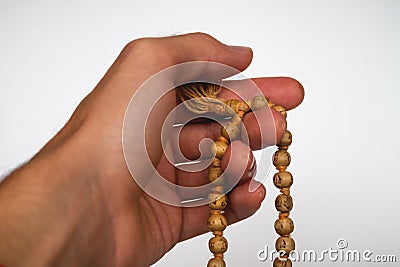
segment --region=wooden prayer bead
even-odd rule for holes
[[[240,128],[232,123],[228,122],[225,126],[221,128],[221,132],[222,136],[231,141],[235,140],[239,137],[240,133]]]
[[[268,104],[266,99],[265,97],[261,95],[256,95],[258,96],[253,97],[251,101],[251,109],[253,110],[257,110],[262,108],[266,108]]]
[[[275,247],[278,252],[282,250],[283,251],[285,251],[288,256],[292,250],[293,251],[295,248],[295,243],[293,239],[289,237],[279,237],[276,241]]]
[[[292,267],[292,263],[290,259],[281,260],[278,258],[276,258],[273,263],[273,267]]]
[[[282,166],[286,167],[290,164],[291,160],[291,157],[289,153],[285,150],[277,150],[274,154],[273,159],[273,163],[275,167],[279,167]]]
[[[286,171],[282,172],[279,172],[275,174],[274,173],[273,181],[275,186],[280,189],[290,187],[293,183],[293,177],[291,173]]]
[[[213,210],[223,210],[227,205],[227,199],[226,195],[218,193],[210,193],[208,198],[209,202],[209,208]]]
[[[290,218],[286,218],[284,219],[280,219],[276,220],[274,226],[276,231],[279,235],[284,236],[288,235],[293,232],[294,228],[294,224],[292,220]]]
[[[228,224],[227,219],[221,214],[211,214],[208,219],[207,224],[208,227],[210,231],[214,232],[215,231],[224,231],[226,228]]]
[[[223,259],[219,258],[214,258],[210,259],[207,265],[207,267],[226,267],[225,261]]]
[[[213,146],[212,147],[212,151],[213,155],[215,152],[215,157],[222,159],[222,158],[225,153],[227,149],[228,145],[227,143],[219,140],[218,140],[216,141],[215,141]]]
[[[208,178],[209,182],[212,182],[216,180],[220,177],[223,172],[222,168],[219,167],[215,168],[214,169],[213,167],[208,169]]]
[[[218,193],[222,194],[224,191],[223,185],[218,185],[212,188],[213,193]]]
[[[290,131],[286,130],[282,138],[281,139],[280,143],[278,145],[279,147],[283,146],[287,146],[291,145],[292,141],[292,135]]]
[[[209,248],[212,253],[217,254],[225,253],[226,252],[228,248],[228,244],[226,239],[223,237],[218,236],[211,238],[209,241]]]
[[[226,144],[227,145],[229,145],[229,140],[226,138],[222,136],[218,136],[220,137],[216,140],[219,141],[220,141]]]
[[[278,211],[285,213],[291,211],[293,207],[293,201],[291,196],[289,195],[281,194],[279,195],[278,195],[275,201],[275,206]]]
[[[215,157],[214,158],[210,166],[212,168],[216,168],[221,167],[221,160]]]

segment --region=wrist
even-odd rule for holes
[[[110,246],[112,242],[100,242],[107,234],[101,229],[106,215],[101,208],[102,201],[100,191],[89,166],[84,166],[90,163],[84,155],[76,150],[77,146],[71,144],[67,145],[58,145],[53,149],[42,151],[29,162],[9,176],[0,186],[0,235],[5,242],[0,242],[0,264],[7,266],[81,266],[97,264],[98,260],[102,260],[104,264],[108,264],[105,259],[97,259],[99,249],[106,250],[105,246]]]

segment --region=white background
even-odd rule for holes
[[[350,249],[371,250],[376,254],[395,254],[400,262],[399,243],[399,188],[398,157],[400,131],[397,106],[400,100],[400,1],[205,1],[30,1],[1,1],[0,5],[0,174],[4,175],[36,153],[64,124],[82,98],[90,92],[128,41],[145,36],[160,36],[198,31],[207,32],[225,43],[251,46],[254,51],[254,61],[245,74],[249,76],[291,76],[301,81],[306,90],[305,102],[297,110],[290,112],[288,125],[294,136],[291,152],[293,160],[290,169],[295,177],[293,192],[295,204],[293,215],[296,228],[294,234],[298,250],[313,249],[317,251],[336,247],[336,240],[346,238]],[[228,266],[270,266],[269,262],[259,262],[256,253],[267,245],[272,249],[276,235],[272,227],[277,214],[272,205],[277,191],[267,179],[268,195],[259,212],[251,218],[228,228],[226,232],[230,246],[226,255]],[[205,266],[210,256],[207,246],[210,233],[178,245],[154,266]],[[365,266],[361,264],[337,262],[334,266]],[[370,266],[395,266],[399,263],[374,264]],[[313,266],[317,263],[299,263],[295,266]],[[322,266],[332,264],[326,261],[318,264]]]

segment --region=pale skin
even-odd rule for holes
[[[198,33],[171,37],[138,39],[128,44],[97,86],[81,103],[63,129],[32,159],[7,177],[0,185],[0,266],[148,266],[154,263],[179,242],[207,232],[208,207],[180,208],[161,203],[144,193],[132,178],[125,163],[121,142],[121,134],[126,107],[135,90],[151,75],[169,66],[188,61],[212,61],[222,63],[243,71],[251,63],[252,50],[244,47],[230,47],[205,34]],[[229,224],[245,219],[257,211],[266,194],[266,188],[261,184],[255,192],[249,192],[248,185],[255,171],[251,171],[243,176],[240,182],[230,193],[226,214]],[[304,97],[303,87],[295,80],[290,78],[256,78],[255,82],[264,94],[275,103],[289,110],[299,105]],[[243,166],[248,170],[252,170],[253,158],[251,150],[260,148],[260,128],[250,112],[243,119],[250,138],[250,147],[239,141],[233,142],[230,146],[237,146],[240,153],[231,156],[230,147],[224,157],[222,167],[227,166],[228,161],[233,161],[233,166]],[[190,158],[198,157],[198,143],[203,137],[218,138],[220,127],[216,122],[184,126],[180,140],[180,147],[184,155]],[[185,185],[185,173],[176,170],[164,157],[158,141],[148,145],[149,156],[159,172],[168,179]],[[170,110],[177,104],[175,97],[166,97],[149,126],[152,138],[160,135],[161,123]],[[286,126],[285,120],[278,112],[274,112],[277,141],[281,138]],[[205,172],[190,175],[194,184],[206,179]],[[233,168],[229,171],[233,176],[238,171]]]

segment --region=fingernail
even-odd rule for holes
[[[246,52],[250,52],[253,50],[249,47],[243,46],[238,46],[233,45],[229,46],[230,49],[236,52],[240,52],[241,53]]]
[[[249,184],[248,191],[249,193],[254,194],[259,194],[258,192],[260,188],[260,186],[262,190],[261,183],[254,181],[256,180],[251,180]]]

